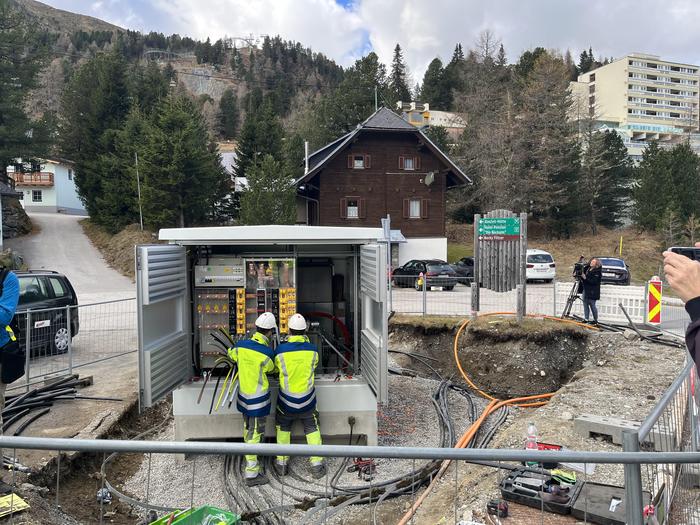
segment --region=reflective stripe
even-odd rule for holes
[[[8,324],[6,327],[6,332],[7,332],[9,337],[12,341],[16,341],[16,338],[14,332],[10,326]]]
[[[262,401],[266,399],[270,399],[270,395],[269,391],[265,393],[262,395],[250,394],[246,394],[243,392],[239,392],[239,397],[243,397],[246,401],[251,402],[255,402]]]
[[[239,398],[237,404],[245,410],[251,411],[260,409],[265,407],[271,404],[271,399],[266,400],[258,403],[250,404]]]
[[[300,403],[295,403],[281,397],[278,398],[278,403],[283,406],[298,410],[302,409],[310,405],[315,402],[316,398],[315,391],[311,397],[307,400]]]
[[[293,393],[289,391],[286,389],[281,389],[281,391],[285,397],[296,399],[301,399],[307,396],[313,392],[314,388],[312,387],[301,393]]]
[[[283,354],[278,356],[282,376],[283,380],[283,390],[289,391],[289,378],[287,369]]]

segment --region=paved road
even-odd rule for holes
[[[135,296],[135,286],[129,278],[125,277],[109,266],[99,252],[84,234],[78,221],[84,218],[70,215],[42,213],[29,213],[32,222],[40,228],[40,233],[6,241],[6,245],[20,254],[31,269],[49,269],[59,271],[67,276],[75,289],[81,304]]]

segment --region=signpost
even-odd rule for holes
[[[522,319],[526,311],[526,262],[527,240],[527,214],[522,213],[517,215],[507,210],[495,210],[483,216],[477,214],[474,218],[474,282],[472,286],[472,311],[475,318],[480,310],[480,288],[484,288],[497,292],[506,292],[517,289],[517,310],[518,319]]]

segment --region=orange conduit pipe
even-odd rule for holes
[[[555,393],[548,393],[514,398],[507,400],[499,400],[478,388],[469,377],[462,367],[458,355],[458,344],[459,338],[465,327],[469,324],[470,320],[466,319],[460,326],[454,340],[453,350],[456,364],[464,380],[483,397],[491,401],[478,418],[459,439],[453,448],[465,448],[473,438],[489,415],[507,404],[522,408],[536,407],[545,405],[548,401],[533,401],[540,399],[550,399]],[[439,470],[426,489],[397,524],[406,525],[429,494],[450,465],[451,460],[444,460]],[[575,321],[549,316],[541,316],[530,314],[526,317],[538,318],[580,326],[584,328],[599,331],[597,328]],[[481,315],[483,317],[492,316],[517,315],[512,312],[495,312]]]

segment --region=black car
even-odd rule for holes
[[[69,334],[71,339],[78,334],[79,328],[78,302],[76,293],[66,276],[56,272],[43,270],[35,271],[15,271],[19,281],[20,290],[19,301],[16,313],[17,320],[20,330],[19,343],[26,346],[27,334],[27,311],[31,311],[29,337],[31,349],[31,355],[53,355],[65,353],[69,347]],[[70,315],[70,334],[68,328],[67,316]],[[72,307],[69,314],[66,307]]]
[[[426,280],[426,287],[441,287],[445,290],[452,290],[458,282],[458,275],[450,265],[444,261],[435,259],[427,260],[411,260],[402,266],[395,269],[392,274],[392,282],[395,287],[414,287],[418,290],[422,289],[419,279],[421,272]]]
[[[623,259],[610,257],[595,257],[602,263],[602,276],[601,283],[604,284],[630,285],[631,279],[630,269]]]
[[[474,279],[474,261],[473,257],[463,257],[451,265],[451,266],[456,273],[461,283],[469,286]]]

